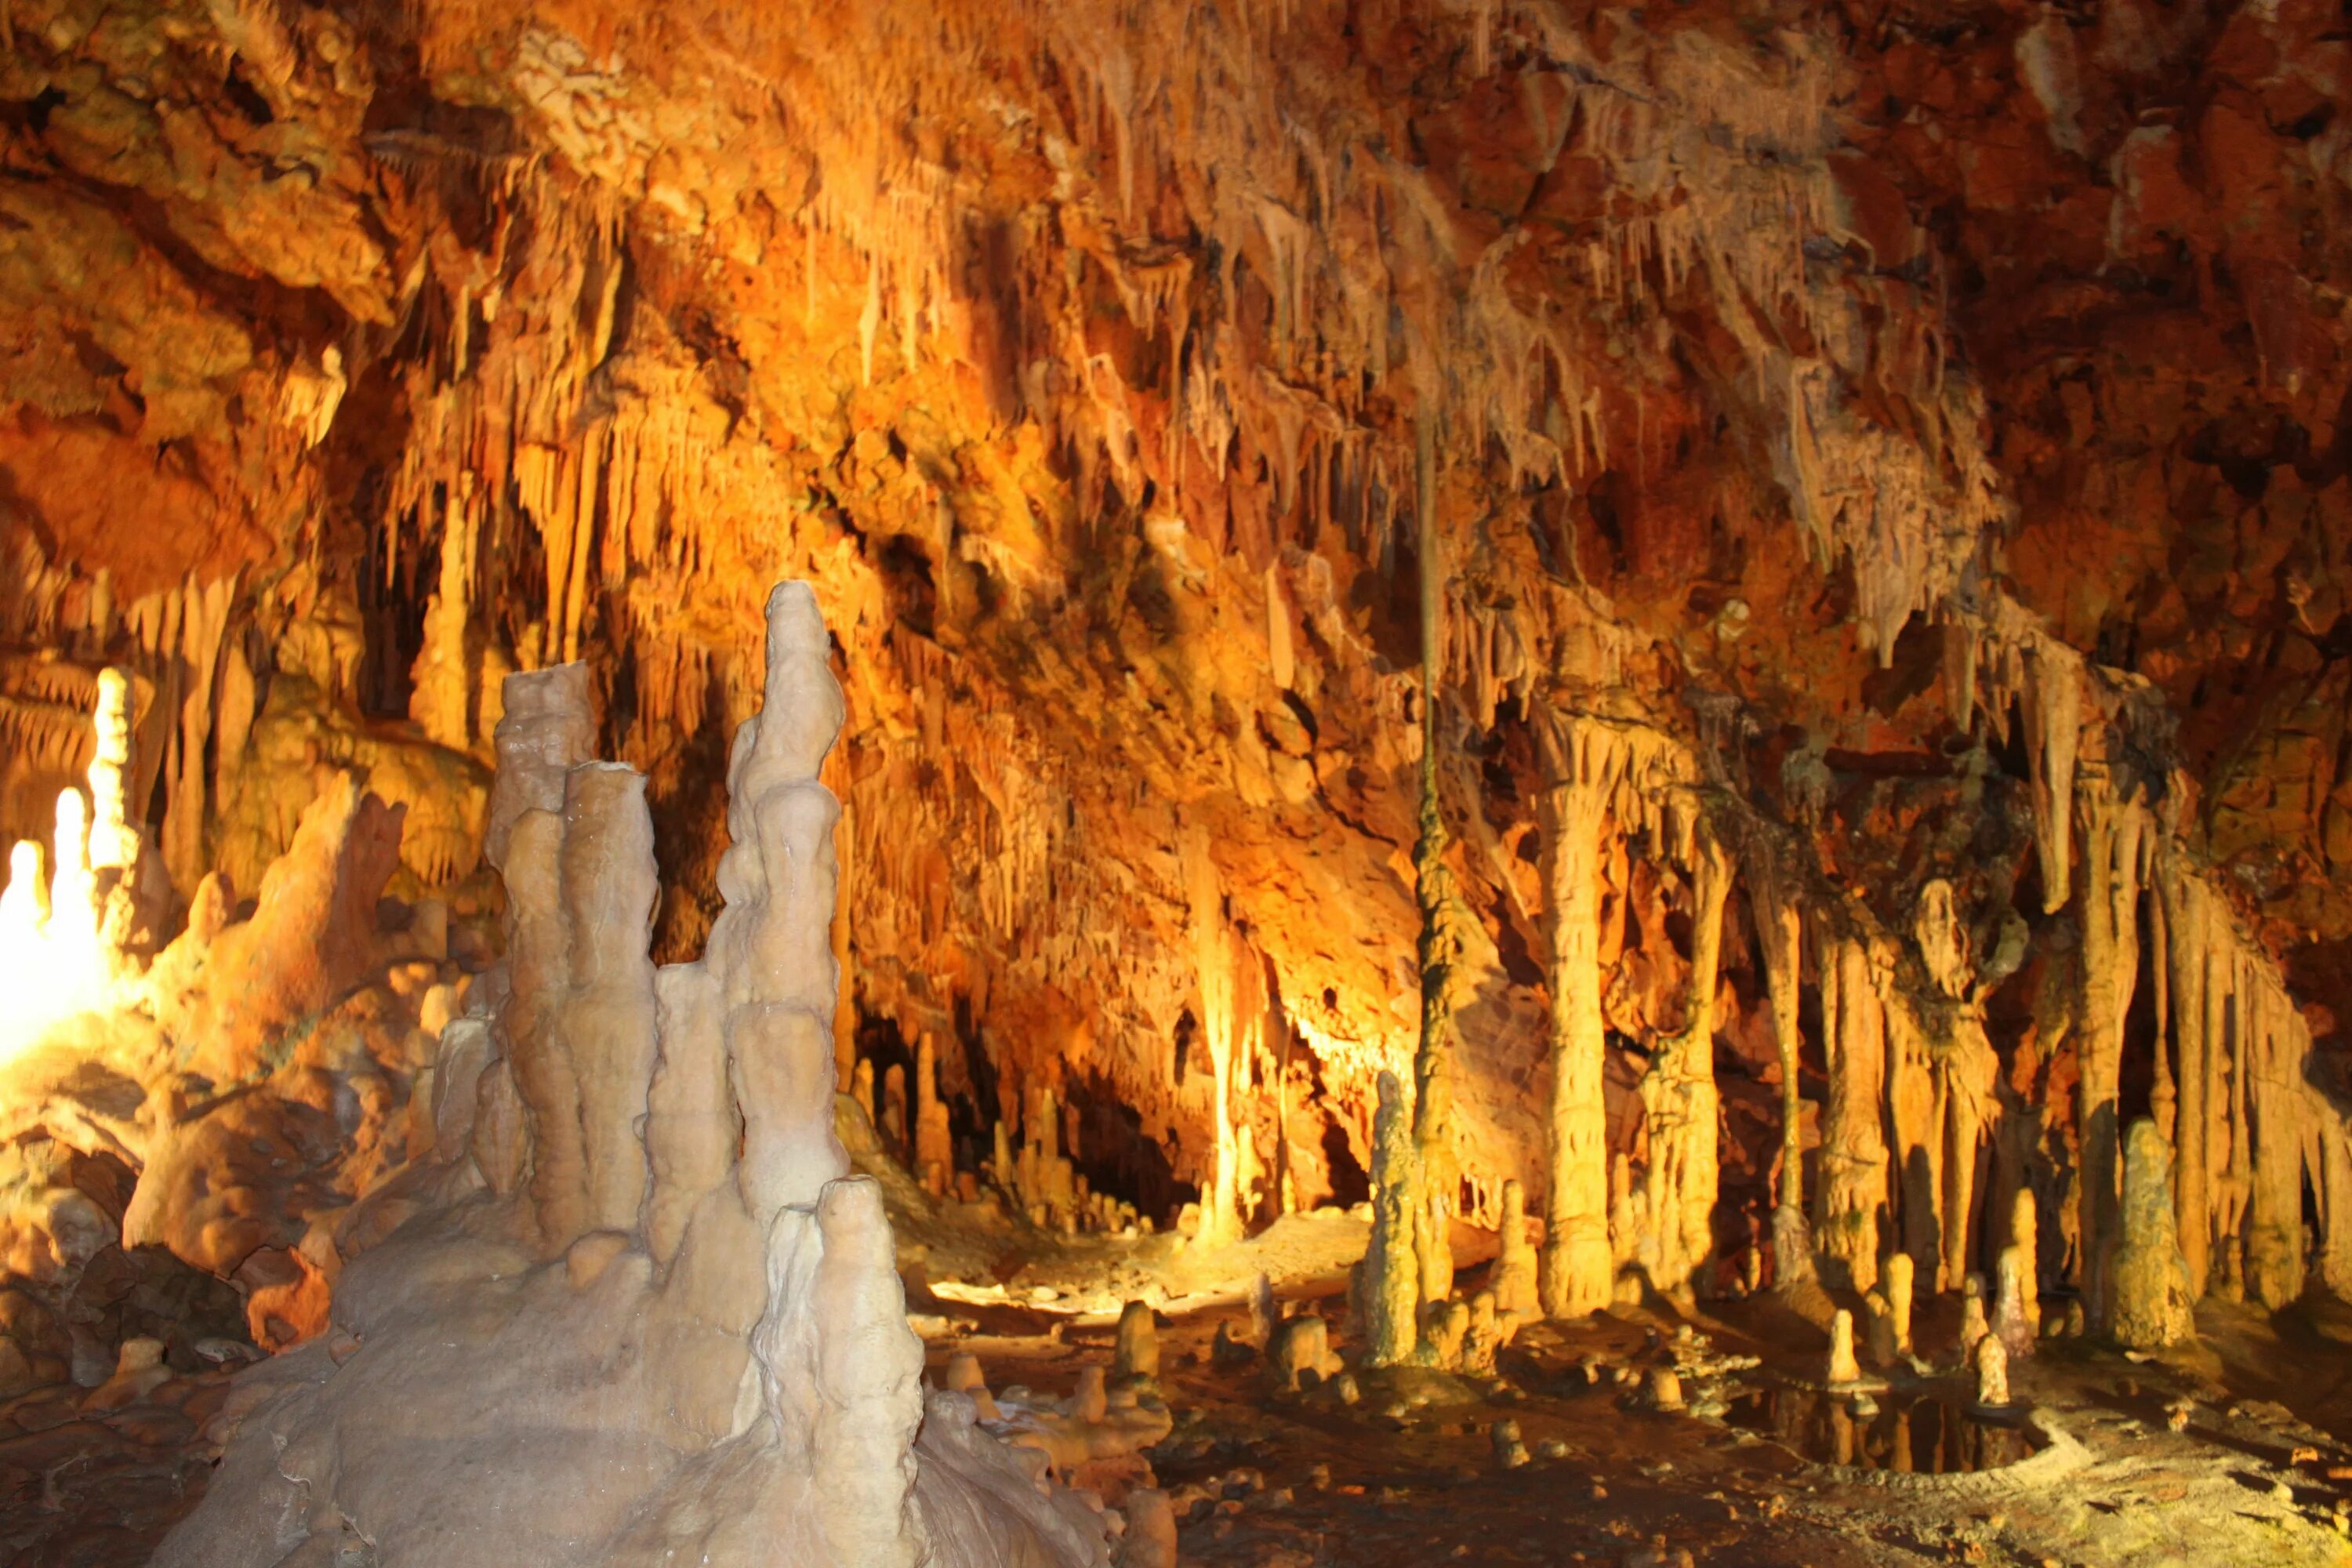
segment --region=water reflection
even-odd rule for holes
[[[2002,1468],[2027,1458],[2038,1446],[2020,1426],[1978,1420],[1960,1403],[1937,1392],[1880,1394],[1876,1412],[1865,1418],[1853,1415],[1852,1396],[1803,1388],[1771,1386],[1738,1396],[1727,1415],[1732,1425],[1774,1436],[1808,1459],[1825,1464],[1924,1474],[1956,1474]]]

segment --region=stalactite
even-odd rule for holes
[[[2081,658],[2073,650],[2044,638],[2034,641],[2025,655],[2027,711],[2025,735],[2035,806],[2035,830],[2042,879],[2044,911],[2053,913],[2065,906],[2071,896],[2072,830],[2074,774],[2081,727]]]
[[[1654,1289],[1681,1294],[1714,1255],[1712,1225],[1719,1182],[1718,1097],[1714,1070],[1716,1005],[1720,973],[1723,915],[1734,873],[1731,852],[1725,843],[1703,826],[1696,833],[1696,898],[1692,929],[1692,958],[1684,1027],[1658,1044],[1640,1087],[1649,1148],[1643,1207],[1651,1229],[1638,1247]]]

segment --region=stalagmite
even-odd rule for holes
[[[1729,849],[1703,827],[1697,833],[1696,909],[1693,916],[1692,961],[1685,1026],[1677,1035],[1660,1042],[1640,1087],[1650,1147],[1643,1205],[1649,1228],[1640,1247],[1652,1287],[1663,1292],[1686,1291],[1694,1273],[1710,1260],[1714,1252],[1713,1218],[1719,1182],[1718,1099],[1714,1070],[1716,995],[1719,980],[1723,914],[1733,876]]]
[[[2155,1350],[2194,1339],[2196,1328],[2188,1268],[2178,1243],[2169,1178],[2170,1157],[2163,1138],[2153,1121],[2143,1118],[2131,1123],[2126,1147],[2121,1237],[2114,1257],[2110,1334],[2119,1345]]]
[[[1150,1381],[1159,1377],[1160,1356],[1155,1315],[1148,1302],[1129,1300],[1123,1308],[1117,1325],[1113,1366],[1115,1379]]]
[[[1367,1250],[1353,1277],[1351,1319],[1359,1327],[1366,1366],[1399,1365],[1412,1360],[1419,1341],[1420,1282],[1413,1237],[1419,1198],[1412,1173],[1415,1156],[1402,1085],[1392,1072],[1381,1073],[1374,1131],[1374,1181],[1372,1228]]]
[[[2025,1303],[2032,1293],[2031,1271],[2019,1247],[2013,1243],[2000,1253],[1991,1328],[2012,1359],[2023,1359],[2033,1355],[2037,1332]]]
[[[1626,748],[1613,729],[1581,718],[1564,718],[1541,728],[1549,780],[1542,801],[1546,931],[1549,941],[1549,1048],[1552,1074],[1549,1121],[1547,1228],[1541,1253],[1540,1289],[1544,1311],[1554,1319],[1583,1316],[1610,1304],[1614,1284],[1608,1213],[1608,1154],[1603,1082],[1605,1055],[1599,957],[1601,836],[1612,796],[1628,762]]]
[[[481,1199],[466,1153],[415,1188],[425,1205],[465,1205],[464,1224],[436,1212],[345,1264],[332,1299],[337,1330],[365,1352],[288,1356],[268,1372],[276,1392],[232,1419],[227,1455],[199,1508],[163,1545],[158,1568],[264,1568],[358,1535],[382,1554],[464,1568],[530,1559],[589,1564],[802,1563],[835,1568],[967,1568],[1004,1560],[1098,1568],[1107,1555],[1100,1516],[1046,1489],[974,1425],[972,1400],[946,1391],[926,1399],[879,1187],[854,1177],[833,1131],[832,798],[815,778],[842,718],[813,595],[791,584],[772,596],[765,706],[739,731],[730,766],[730,842],[719,875],[726,899],[702,960],[653,976],[644,959],[654,867],[644,799],[635,774],[599,763],[534,773],[535,746],[517,759],[539,802],[504,816],[512,984],[488,984],[490,1033],[518,1059],[484,1064],[481,1081],[520,1086],[528,1200]],[[451,1071],[483,1031],[451,1026],[442,1047]],[[357,1461],[390,1443],[410,1456],[397,1468]],[[532,708],[531,681],[516,677],[508,718]],[[1140,1424],[1164,1436],[1165,1410]],[[740,1145],[708,1131],[733,1123]]]
[[[1200,1240],[1212,1245],[1237,1240],[1243,1232],[1240,1207],[1240,1150],[1236,1126],[1234,1075],[1246,1065],[1235,1049],[1236,1013],[1231,935],[1227,930],[1217,868],[1211,856],[1205,829],[1195,823],[1185,829],[1182,854],[1200,1005],[1202,1036],[1206,1045],[1212,1080],[1212,1166],[1202,1190]]]
[[[87,776],[90,797],[89,863],[95,871],[131,868],[140,847],[139,833],[129,825],[126,812],[125,774],[130,760],[129,683],[121,669],[107,668],[98,677],[98,702],[93,720],[95,744]]]
[[[2003,1341],[1998,1336],[1988,1336],[1977,1345],[1973,1363],[1976,1373],[1976,1405],[1990,1409],[2005,1408],[2011,1401],[2008,1373],[2009,1355]]]
[[[2040,1302],[2038,1205],[2031,1186],[2020,1186],[2012,1205],[2009,1244],[2016,1248],[2019,1256],[2019,1308],[2029,1339],[2039,1339],[2042,1315]]]
[[[1895,1310],[1883,1287],[1870,1292],[1864,1300],[1864,1342],[1871,1363],[1883,1369],[1893,1367],[1900,1352],[1895,1333]]]
[[[1912,1321],[1915,1277],[1913,1261],[1908,1254],[1897,1252],[1889,1258],[1885,1270],[1885,1291],[1889,1306],[1889,1322],[1895,1354],[1907,1355],[1912,1352]]]
[[[1507,1178],[1502,1187],[1501,1215],[1498,1225],[1498,1254],[1488,1277],[1497,1312],[1508,1320],[1530,1321],[1540,1314],[1537,1249],[1529,1238],[1522,1188],[1517,1178]]]
[[[1977,1346],[1992,1331],[1985,1314],[1983,1279],[1979,1274],[1972,1273],[1967,1277],[1963,1289],[1962,1317],[1958,1338],[1961,1362],[1964,1366],[1973,1365]]]
[[[509,679],[504,689],[504,710],[494,735],[499,767],[490,796],[485,830],[484,858],[495,868],[503,868],[509,837],[517,820],[530,810],[560,811],[569,768],[593,755],[596,728],[589,697],[588,669],[584,664],[569,664]]]
[[[1853,1385],[1861,1382],[1862,1376],[1854,1350],[1853,1316],[1847,1310],[1840,1309],[1835,1312],[1831,1324],[1829,1347],[1824,1381],[1832,1389]]]
[[[1454,1267],[1450,1230],[1457,1178],[1453,1116],[1455,989],[1466,950],[1464,909],[1446,859],[1449,840],[1439,783],[1441,741],[1439,670],[1443,658],[1446,568],[1436,509],[1433,419],[1425,410],[1416,419],[1416,454],[1422,721],[1418,831],[1412,856],[1420,922],[1417,946],[1420,1012],[1414,1066],[1413,1138],[1419,1190],[1414,1243],[1423,1304],[1443,1300],[1453,1289]]]

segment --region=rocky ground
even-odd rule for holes
[[[2061,1437],[2016,1470],[1928,1476],[1881,1447],[1845,1469],[1816,1463],[1744,1425],[1739,1395],[1813,1370],[1822,1337],[1811,1325],[1768,1300],[1715,1304],[1685,1323],[1669,1310],[1621,1309],[1573,1328],[1535,1327],[1507,1349],[1492,1381],[1417,1371],[1368,1373],[1299,1394],[1272,1392],[1262,1357],[1214,1347],[1251,1337],[1243,1282],[1181,1275],[1177,1310],[1162,1313],[1160,1387],[1175,1415],[1175,1430],[1148,1455],[1153,1478],[1175,1500],[1184,1562],[1203,1568],[1392,1568],[1438,1563],[1819,1568],[1948,1562],[2099,1568],[2342,1564],[2352,1562],[2342,1510],[2352,1506],[2352,1373],[2341,1352],[2342,1315],[2297,1310],[2275,1322],[2240,1310],[2209,1309],[2206,1348],[2153,1362],[2075,1342],[2051,1342],[2013,1374],[2015,1396]],[[0,1558],[21,1568],[131,1568],[200,1496],[215,1456],[205,1427],[235,1393],[227,1372],[172,1375],[116,1378],[99,1391],[48,1385],[0,1405]],[[914,1295],[935,1373],[960,1350],[977,1354],[995,1391],[1058,1395],[1111,1354],[1112,1323],[1076,1289],[1034,1302],[1033,1292],[1111,1243],[1031,1237],[990,1303]],[[1284,1285],[1283,1310],[1345,1320],[1344,1279],[1327,1273]],[[1650,1368],[1684,1365],[1685,1412],[1647,1408]],[[1919,1327],[1923,1358],[1948,1362],[1949,1324],[1928,1313]],[[1496,1428],[1507,1422],[1526,1455],[1510,1464]]]

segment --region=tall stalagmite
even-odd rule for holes
[[[1461,928],[1465,916],[1446,860],[1449,846],[1440,786],[1441,702],[1438,671],[1444,654],[1444,552],[1437,521],[1433,427],[1424,415],[1418,432],[1416,513],[1419,538],[1422,735],[1417,834],[1412,857],[1421,922],[1417,952],[1421,1009],[1414,1062],[1413,1139],[1418,1196],[1414,1243],[1423,1305],[1443,1300],[1452,1293],[1454,1270],[1450,1228],[1458,1182],[1452,1119],[1454,990],[1465,947]]]
[[[833,797],[816,775],[842,721],[824,626],[808,586],[787,583],[771,597],[765,707],[739,729],[730,764],[731,842],[719,873],[727,899],[702,961],[654,973],[644,959],[655,869],[641,779],[628,770],[566,755],[583,693],[561,670],[509,682],[501,859],[508,869],[513,969],[480,987],[488,1007],[444,1033],[436,1163],[405,1179],[417,1219],[347,1263],[333,1296],[338,1352],[322,1339],[263,1368],[204,1504],[164,1544],[160,1568],[272,1568],[291,1551],[326,1560],[358,1542],[377,1555],[467,1568],[530,1558],[620,1568],[688,1560],[744,1568],[782,1557],[828,1568],[965,1568],[1010,1560],[1084,1568],[1108,1563],[1100,1519],[1032,1477],[974,1422],[968,1396],[924,1391],[878,1186],[853,1176],[834,1131]]]
[[[1555,1319],[1586,1315],[1609,1304],[1614,1285],[1609,1225],[1609,1166],[1603,1080],[1605,1056],[1599,952],[1602,839],[1613,798],[1630,760],[1628,747],[1611,725],[1580,716],[1550,717],[1538,732],[1546,744],[1547,782],[1542,828],[1547,934],[1549,940],[1549,1052],[1552,1072],[1549,1115],[1547,1228],[1540,1254],[1539,1289],[1545,1312]]]

